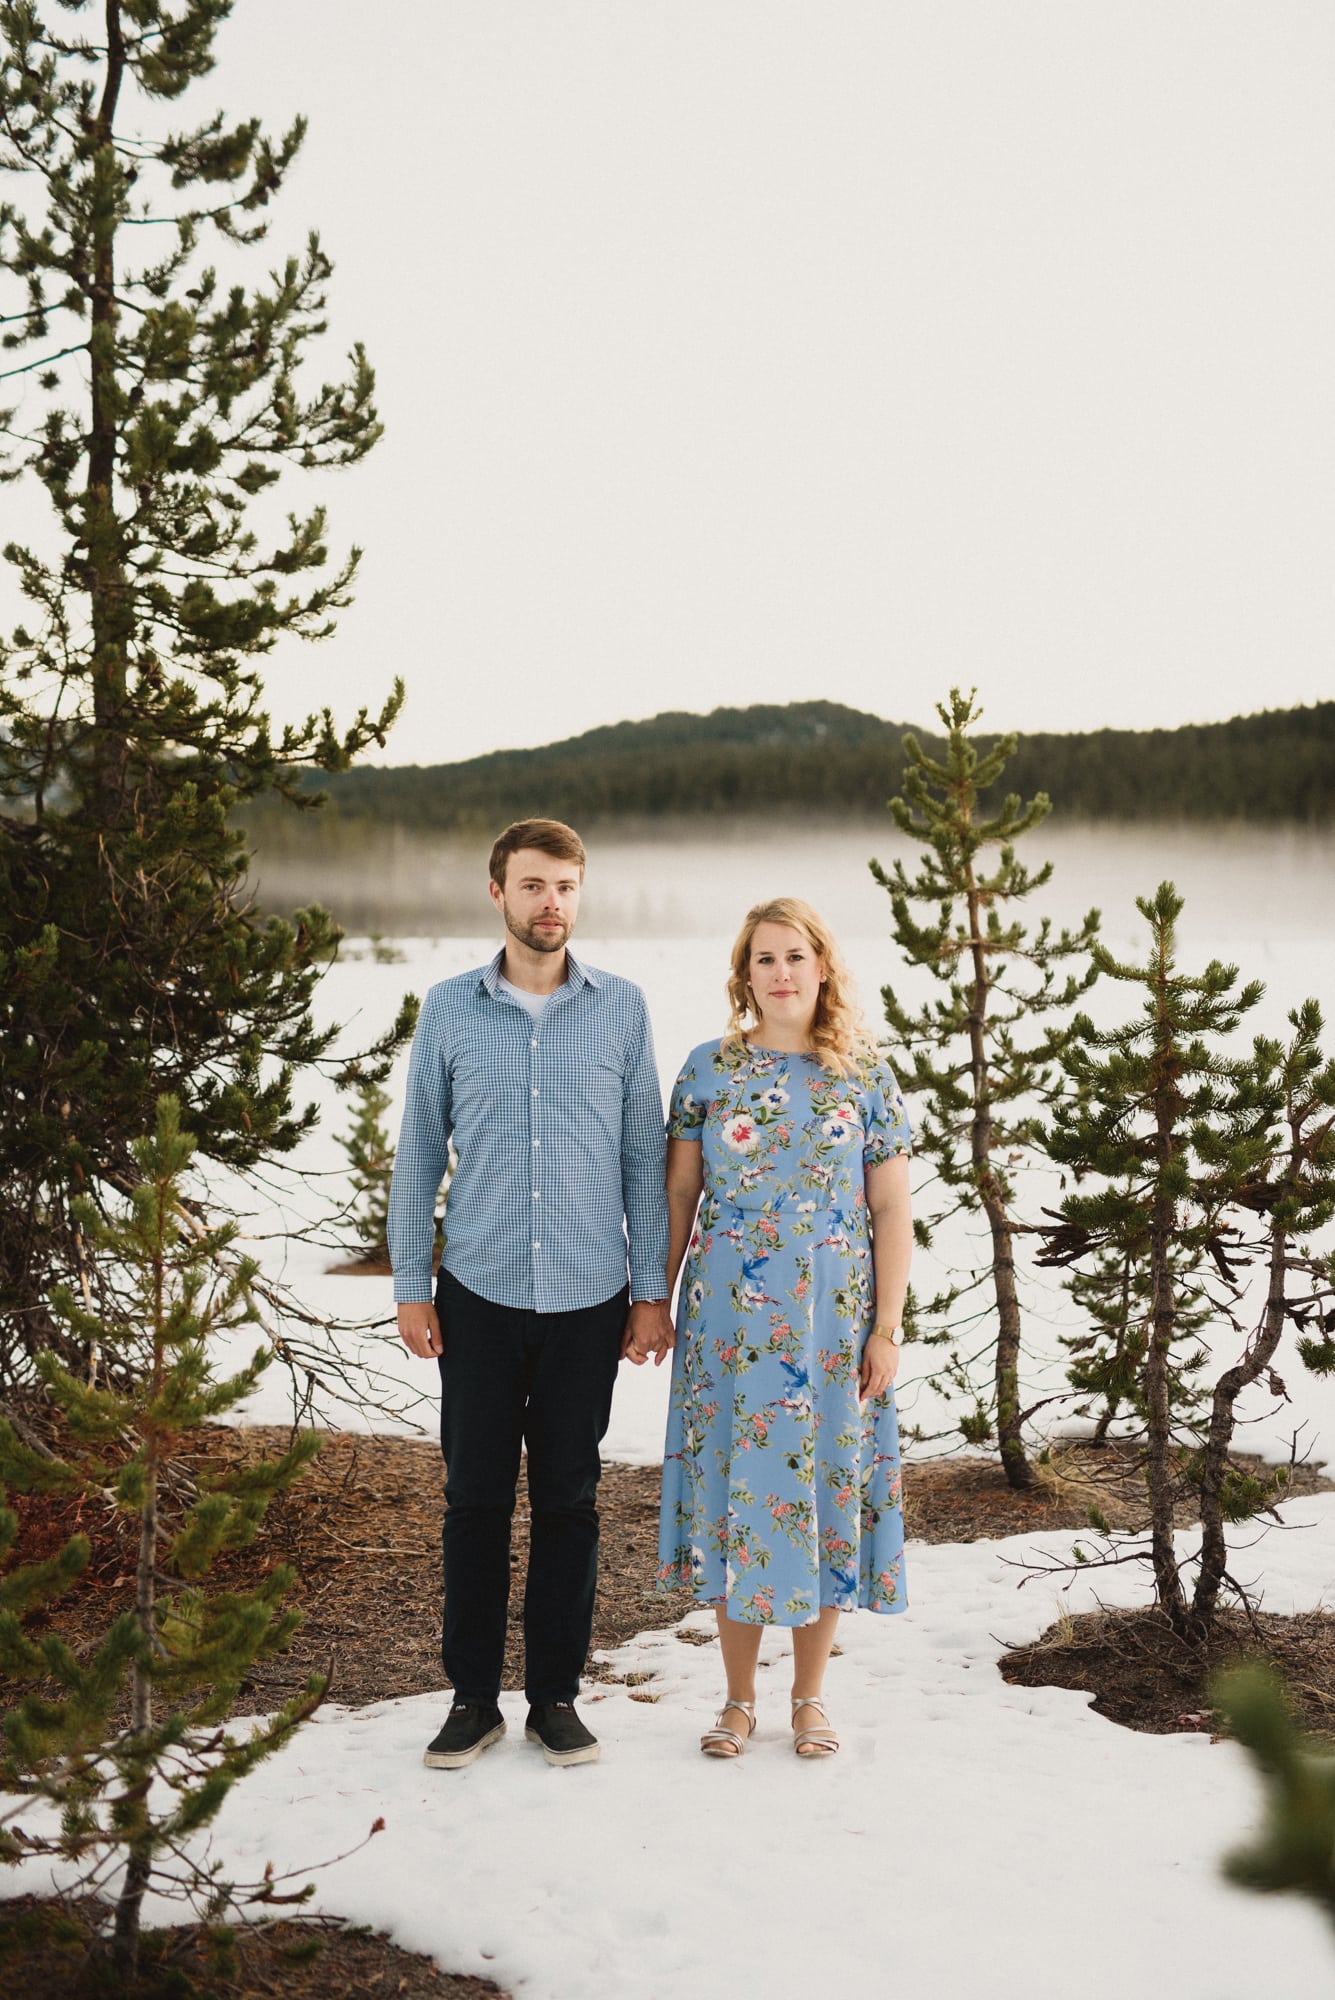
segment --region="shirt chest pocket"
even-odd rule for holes
[[[614,1053],[581,1058],[562,1079],[560,1089],[561,1100],[569,1102],[578,1115],[588,1120],[608,1141],[619,1145],[620,1139],[624,1090],[624,1073],[622,1064]]]
[[[465,1127],[479,1120],[514,1118],[530,1104],[532,1087],[527,1037],[522,1048],[502,1051],[466,1049],[457,1053],[450,1064],[450,1085],[454,1124]]]

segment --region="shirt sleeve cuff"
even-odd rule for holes
[[[435,1288],[429,1266],[424,1273],[412,1270],[396,1271],[394,1275],[393,1298],[396,1303],[412,1303],[423,1302],[430,1303],[434,1301]]]

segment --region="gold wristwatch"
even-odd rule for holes
[[[902,1344],[902,1328],[877,1324],[873,1326],[868,1337],[881,1337],[887,1340],[892,1344],[898,1346]]]

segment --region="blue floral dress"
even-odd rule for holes
[[[874,1285],[864,1183],[865,1169],[910,1149],[910,1129],[894,1076],[882,1059],[869,1055],[850,1078],[829,1073],[812,1057],[706,1042],[693,1051],[675,1082],[668,1135],[703,1145],[703,1193],[682,1276],[660,1516],[659,1587],[688,1586],[701,1603],[726,1604],[729,1616],[743,1622],[798,1626],[812,1622],[823,1607],[899,1612],[904,1607],[898,1430],[893,1389],[859,1409],[857,1392],[862,1350],[874,1318]]]

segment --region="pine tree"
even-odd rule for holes
[[[1141,1390],[1151,1314],[1150,1278],[1142,1244],[1123,1243],[1097,1251],[1083,1269],[1073,1269],[1064,1282],[1085,1323],[1080,1332],[1058,1336],[1071,1358],[1067,1378],[1077,1393],[1076,1414],[1089,1418],[1099,1406],[1091,1441],[1102,1444],[1121,1413],[1144,1422],[1145,1413]],[[1186,1257],[1176,1245],[1170,1251],[1181,1338],[1204,1332],[1214,1308],[1198,1268],[1199,1260]],[[1173,1407],[1185,1408],[1198,1404],[1204,1395],[1197,1378],[1208,1357],[1198,1344],[1171,1358]]]
[[[352,1213],[362,1257],[369,1264],[388,1260],[388,1212],[396,1149],[384,1120],[392,1100],[376,1082],[364,1079],[355,1086],[354,1113],[349,1130],[338,1140],[348,1159],[353,1192]],[[439,1253],[444,1244],[443,1207],[454,1164],[454,1149],[450,1146],[450,1167],[436,1196],[435,1247]]]
[[[153,1136],[134,1142],[135,1184],[119,1215],[109,1220],[84,1198],[77,1215],[95,1253],[127,1273],[130,1312],[110,1322],[63,1289],[53,1296],[52,1308],[76,1340],[124,1359],[104,1372],[128,1390],[91,1386],[48,1353],[39,1358],[42,1379],[64,1418],[69,1444],[63,1457],[42,1457],[0,1417],[0,1478],[15,1490],[78,1497],[94,1521],[109,1502],[135,1525],[135,1607],[118,1617],[91,1658],[79,1660],[54,1626],[37,1639],[24,1630],[24,1613],[57,1600],[90,1558],[88,1535],[75,1535],[54,1559],[0,1572],[0,1677],[11,1686],[37,1682],[5,1715],[0,1786],[48,1799],[60,1810],[59,1830],[19,1829],[16,1807],[4,1815],[0,1859],[54,1853],[84,1866],[89,1887],[104,1887],[120,1868],[112,1953],[122,1982],[136,1970],[143,1896],[152,1881],[173,1882],[218,1920],[238,1893],[182,1850],[213,1819],[232,1785],[286,1742],[322,1698],[318,1678],[273,1716],[234,1738],[224,1726],[249,1666],[287,1646],[300,1616],[283,1606],[294,1572],[279,1564],[254,1589],[208,1590],[205,1580],[217,1555],[252,1541],[271,1498],[298,1478],[319,1445],[314,1433],[301,1434],[281,1458],[205,1474],[184,1504],[189,1448],[203,1425],[215,1422],[253,1392],[270,1357],[262,1346],[238,1372],[220,1378],[210,1357],[217,1335],[254,1323],[253,1263],[233,1253],[234,1225],[207,1226],[187,1188],[193,1148],[174,1098],[162,1097]],[[0,1507],[0,1551],[12,1555],[17,1517]],[[260,1883],[254,1895],[272,1900],[272,1884]]]
[[[934,1167],[942,1197],[935,1210],[914,1222],[918,1242],[928,1248],[941,1225],[958,1214],[985,1216],[989,1237],[989,1264],[970,1273],[969,1292],[989,1284],[995,1303],[995,1334],[984,1346],[990,1360],[991,1394],[972,1393],[972,1368],[956,1346],[938,1379],[973,1396],[974,1407],[960,1423],[967,1441],[981,1443],[995,1432],[1008,1482],[1018,1489],[1033,1483],[1025,1446],[1020,1371],[1022,1316],[1015,1267],[1016,1211],[1012,1168],[1039,1142],[1041,1111],[1058,1099],[1065,1082],[1059,1059],[1075,1032],[1070,1020],[1041,1020],[1068,1012],[1096,977],[1093,965],[1058,980],[1059,967],[1088,955],[1098,927],[1098,912],[1090,910],[1079,932],[1054,935],[1046,917],[1031,937],[1009,909],[1049,882],[1050,862],[1032,874],[1016,858],[1013,843],[1047,817],[1051,802],[1041,793],[1027,803],[1010,794],[993,810],[980,801],[997,784],[1019,740],[1011,733],[982,748],[972,735],[981,716],[973,695],[956,690],[938,711],[947,733],[943,759],[930,756],[912,733],[905,735],[904,795],[889,802],[897,826],[926,849],[912,878],[898,861],[889,872],[872,862],[873,876],[892,896],[894,939],[910,964],[925,967],[946,991],[913,1012],[888,985],[883,991],[886,1020],[911,1063],[900,1082],[922,1102],[915,1119],[915,1150]],[[937,1322],[936,1343],[951,1339],[948,1322],[962,1289],[953,1285],[914,1317]],[[920,924],[911,912],[913,903],[927,904],[932,913]],[[998,850],[991,873],[982,858],[990,847]]]
[[[375,1081],[365,1080],[356,1087],[353,1118],[349,1131],[339,1141],[349,1160],[353,1193],[352,1213],[360,1249],[368,1262],[388,1257],[388,1215],[395,1149],[384,1121],[391,1101],[388,1093]]]
[[[1237,968],[1212,961],[1200,975],[1184,972],[1177,963],[1176,928],[1183,901],[1166,881],[1153,899],[1137,899],[1152,935],[1144,965],[1121,963],[1099,944],[1094,957],[1102,975],[1145,989],[1140,1014],[1119,1027],[1097,1033],[1087,1020],[1062,1057],[1076,1093],[1054,1107],[1048,1151],[1076,1179],[1038,1261],[1053,1265],[1126,1263],[1134,1273],[1123,1340],[1135,1373],[1126,1393],[1142,1417],[1156,1599],[1177,1631],[1208,1631],[1226,1572],[1225,1524],[1249,1518],[1274,1498],[1279,1483],[1241,1474],[1229,1463],[1238,1396],[1271,1368],[1286,1322],[1321,1328],[1329,1298],[1326,1268],[1305,1241],[1335,1214],[1335,1070],[1319,1054],[1320,1014],[1313,1001],[1290,1017],[1296,1033],[1287,1048],[1258,1037],[1248,1057],[1231,1054],[1227,1042],[1264,990],[1258,981],[1239,988]],[[1198,1380],[1211,1358],[1202,1340],[1207,1324],[1216,1350],[1238,1321],[1249,1265],[1263,1255],[1269,1271],[1266,1305],[1239,1358],[1203,1392]],[[1174,1509],[1188,1493],[1201,1510],[1202,1543],[1190,1596],[1175,1549]],[[1325,1342],[1308,1335],[1300,1352],[1315,1369],[1335,1364]],[[1263,1218],[1263,1237],[1250,1242],[1241,1224],[1249,1214]]]
[[[1268,1794],[1264,1827],[1248,1847],[1236,1851],[1225,1859],[1224,1873],[1235,1884],[1262,1893],[1295,1892],[1315,1902],[1335,1923],[1335,1756],[1317,1750],[1296,1727],[1282,1689],[1270,1670],[1252,1663],[1220,1675],[1211,1696],[1224,1715],[1234,1736],[1248,1748]]]
[[[1320,1043],[1324,1023],[1318,1002],[1310,998],[1288,1016],[1293,1031],[1287,1045],[1266,1037],[1254,1041],[1249,1075],[1244,1071],[1243,1110],[1266,1119],[1265,1145],[1234,1200],[1243,1217],[1260,1216],[1264,1233],[1250,1242],[1241,1226],[1234,1258],[1261,1261],[1266,1277],[1264,1307],[1238,1361],[1219,1375],[1213,1387],[1202,1449],[1192,1470],[1199,1497],[1203,1540],[1192,1606],[1194,1625],[1204,1630],[1212,1620],[1227,1564],[1226,1524],[1250,1518],[1273,1496],[1274,1485],[1238,1472],[1229,1462],[1239,1396],[1263,1376],[1275,1394],[1286,1393],[1273,1365],[1288,1324],[1298,1330],[1297,1358],[1312,1374],[1335,1374],[1335,1257],[1320,1252],[1313,1243],[1335,1216],[1335,1064],[1324,1057]]]
[[[75,1373],[91,1369],[47,1304],[57,1282],[111,1306],[73,1202],[82,1193],[101,1211],[133,1182],[133,1142],[163,1089],[177,1094],[203,1156],[243,1170],[289,1151],[315,1115],[293,1105],[293,1072],[327,1058],[332,1037],[312,1023],[312,989],[337,945],[338,929],[320,909],[262,922],[246,897],[247,850],[234,816],[268,795],[311,809],[301,768],[342,769],[368,743],[382,744],[403,692],[339,733],[329,711],[275,732],[265,711],[259,666],[282,640],[323,638],[352,593],[358,551],[328,571],[325,507],[279,516],[274,488],[294,468],[311,475],[357,464],[380,437],[371,366],[356,346],[346,379],[301,392],[304,352],[323,334],[330,263],[316,236],[251,290],[234,278],[300,148],[303,121],[274,142],[252,118],[229,124],[221,114],[161,137],[162,113],[209,73],[229,0],[31,0],[0,7],[0,159],[14,191],[0,211],[3,346],[21,401],[0,420],[16,447],[5,474],[50,503],[51,519],[6,549],[28,611],[0,652],[0,1214],[0,1391],[32,1376],[35,1355],[52,1346]],[[367,1060],[375,1073],[411,1024],[406,1014]],[[210,238],[228,262],[226,280],[203,254]],[[134,129],[140,104],[157,137]]]

